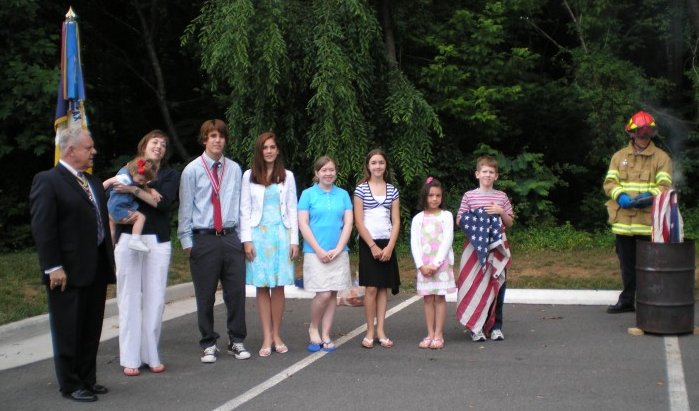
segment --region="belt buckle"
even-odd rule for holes
[[[213,230],[215,231],[215,235],[219,237],[225,236],[227,234],[225,229],[223,229],[220,231],[221,232]]]

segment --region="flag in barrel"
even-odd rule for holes
[[[666,243],[678,243],[684,241],[683,220],[678,208],[677,199],[677,193],[674,189],[666,190],[655,196],[651,210],[652,227],[651,236],[653,242]]]

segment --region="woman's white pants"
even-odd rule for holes
[[[161,331],[162,319],[167,278],[171,255],[171,242],[158,243],[156,235],[142,235],[141,238],[150,249],[147,253],[130,249],[128,245],[131,235],[122,233],[115,249],[117,288],[117,300],[119,312],[119,334],[120,366],[128,368],[138,368],[144,363],[150,366],[156,366],[161,364],[158,352],[158,348]]]

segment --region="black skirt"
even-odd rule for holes
[[[370,248],[361,237],[359,240],[359,285],[380,288],[389,288],[394,295],[399,292],[400,278],[398,264],[395,250],[393,250],[390,261],[382,262],[374,258]],[[388,238],[381,240],[374,240],[377,246],[384,248],[389,242]]]

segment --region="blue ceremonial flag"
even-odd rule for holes
[[[61,73],[58,86],[56,110],[54,126],[56,132],[55,151],[55,164],[60,159],[60,151],[58,145],[58,136],[60,131],[65,128],[78,125],[84,129],[88,128],[84,105],[85,92],[80,53],[79,31],[76,16],[71,7],[68,12],[62,27],[61,50]]]

